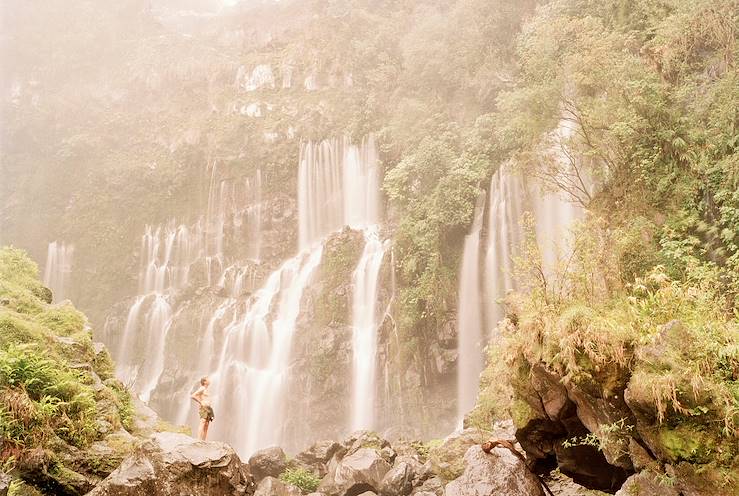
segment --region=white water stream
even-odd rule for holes
[[[501,301],[508,291],[517,289],[514,267],[515,258],[521,256],[524,237],[522,222],[526,212],[531,214],[540,256],[545,274],[550,276],[560,269],[561,262],[571,251],[571,227],[584,213],[582,208],[562,191],[548,192],[540,180],[523,177],[508,164],[504,164],[491,177],[487,213],[484,264],[480,263],[481,208],[477,205],[474,223],[466,238],[460,276],[458,319],[458,420],[462,420],[465,414],[474,406],[479,386],[479,378],[484,362],[484,346],[494,337],[497,324],[505,316]],[[566,140],[572,131],[564,122],[552,133],[557,140]],[[561,148],[555,150],[551,159],[559,161],[564,168],[571,166]],[[481,265],[483,265],[484,283],[478,281]]]
[[[458,415],[460,419],[474,406],[477,395],[477,381],[469,379],[479,377],[484,363],[481,349],[484,345],[483,335],[482,306],[480,287],[480,248],[481,240],[480,236],[483,222],[484,204],[484,195],[478,199],[475,209],[473,222],[470,232],[465,236],[463,254],[459,284],[459,296],[457,326],[459,361],[458,372]]]
[[[377,329],[379,324],[376,306],[380,268],[388,244],[380,240],[377,227],[365,230],[365,246],[359,262],[352,276],[353,287],[352,320],[353,379],[352,386],[351,430],[368,429],[375,429],[375,400],[377,393],[376,379],[377,357]]]
[[[44,271],[44,284],[52,290],[53,297],[53,301],[57,302],[62,301],[67,298],[67,292],[69,288],[74,252],[74,245],[63,243],[65,242],[52,241],[48,246],[46,263]]]
[[[380,197],[377,152],[372,135],[355,145],[346,137],[301,145],[298,181],[299,253],[268,274],[259,288],[255,270],[262,255],[261,227],[262,223],[261,175],[257,174],[242,181],[223,180],[213,165],[206,213],[192,225],[169,223],[163,226],[148,226],[142,240],[139,294],[132,302],[117,345],[118,375],[146,401],[153,400],[173,412],[173,422],[197,424],[193,407],[184,389],[204,374],[210,377],[216,421],[211,425],[210,438],[229,442],[244,456],[269,445],[282,444],[287,416],[297,412],[286,412],[286,391],[291,372],[292,349],[303,295],[322,259],[324,240],[345,226],[365,230],[365,248],[353,276],[352,314],[354,365],[351,425],[365,428],[373,425],[377,367],[377,283],[386,245],[379,237]],[[228,243],[244,239],[247,246],[235,255]],[[193,289],[202,296],[192,300]],[[197,346],[190,342],[195,331]],[[178,342],[184,332],[187,342]]]

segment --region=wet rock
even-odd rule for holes
[[[383,478],[378,491],[384,496],[406,496],[410,494],[413,488],[413,484],[416,474],[413,466],[408,461],[400,461],[387,472]]]
[[[378,491],[384,477],[391,467],[380,455],[377,450],[369,448],[361,448],[343,458],[337,465],[334,473],[324,478],[318,490],[330,495],[355,496],[367,491]]]
[[[594,446],[583,444],[567,447],[563,446],[563,442],[569,439],[586,437],[590,432],[599,432],[600,426],[631,418],[628,408],[622,398],[614,396],[609,398],[601,397],[600,386],[588,383],[577,385],[569,382],[566,387],[558,376],[541,365],[534,365],[525,385],[519,385],[516,392],[524,398],[515,409],[519,412],[515,417],[517,424],[516,438],[531,461],[531,466],[539,473],[547,472],[557,466],[577,483],[592,489],[616,491],[631,473],[632,465],[628,453],[628,440],[626,436],[611,439],[600,449]],[[603,383],[616,384],[623,379],[620,375],[608,378],[600,378]]]
[[[133,418],[133,431],[142,435],[149,435],[156,432],[160,419],[157,413],[134,395],[132,395],[132,401],[134,413]]]
[[[295,457],[295,463],[300,466],[316,473],[321,477],[325,476],[328,470],[328,464],[334,455],[342,449],[341,445],[333,441],[320,441],[315,443],[308,449],[302,452]]]
[[[437,496],[443,496],[444,492],[444,482],[438,477],[432,477],[423,482],[421,486],[413,490],[412,495],[415,496],[422,496],[431,494]]]
[[[625,481],[620,490],[616,492],[616,496],[651,496],[655,495],[664,496],[679,496],[680,493],[674,488],[661,485],[654,475],[648,472],[641,472],[631,476]]]
[[[278,477],[287,468],[287,458],[283,450],[278,447],[271,447],[255,452],[249,459],[248,464],[252,475],[257,482],[266,477]]]
[[[206,494],[211,496],[242,495],[252,494],[253,483],[247,467],[241,461],[233,449],[224,443],[199,441],[183,434],[167,433],[160,433],[152,436],[150,440],[139,447],[112,473],[90,492],[88,496],[191,496]]]
[[[444,496],[545,496],[537,477],[526,468],[525,463],[508,450],[500,447],[492,450],[490,454],[486,454],[479,445],[469,448],[464,457],[465,470],[462,476],[448,484],[445,489]]]
[[[492,432],[473,428],[469,428],[454,433],[446,437],[441,445],[430,450],[429,457],[433,471],[447,481],[455,479],[463,473],[464,469],[463,457],[469,448],[474,445],[478,445],[489,440],[493,434]]]
[[[301,496],[302,494],[301,490],[297,487],[293,485],[285,483],[274,477],[268,476],[261,480],[258,485],[254,494],[254,496]]]

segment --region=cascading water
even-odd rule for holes
[[[493,331],[505,314],[501,301],[507,292],[516,288],[514,277],[514,254],[517,254],[523,240],[523,233],[521,223],[524,214],[527,193],[523,180],[520,175],[511,172],[509,164],[504,164],[493,175],[490,185],[489,194],[487,233],[487,242],[485,258],[485,282],[484,286],[486,303],[484,307],[486,330]]]
[[[215,280],[224,287],[229,284],[231,293],[240,293],[249,282],[253,282],[253,274],[248,268],[235,265],[224,268],[224,240],[227,227],[246,238],[246,251],[255,259],[259,257],[260,244],[258,232],[261,228],[261,207],[258,203],[261,199],[261,178],[259,173],[242,181],[218,181],[214,163],[206,214],[192,225],[178,224],[172,221],[162,226],[147,226],[141,243],[141,266],[139,274],[139,293],[130,308],[121,334],[115,344],[118,376],[138,393],[142,400],[149,401],[156,390],[165,367],[168,335],[177,311],[178,293],[190,285],[205,283],[209,288]]]
[[[46,263],[44,273],[44,284],[52,290],[53,299],[56,303],[66,298],[71,274],[74,251],[74,245],[68,245],[63,242],[52,241],[48,246]]]
[[[377,335],[377,288],[380,268],[387,244],[380,241],[378,224],[381,216],[380,199],[380,184],[377,151],[373,135],[369,135],[358,145],[352,144],[348,138],[325,140],[319,143],[304,143],[301,147],[299,174],[300,245],[304,249],[313,245],[330,233],[346,226],[364,230],[365,248],[353,273],[352,326],[353,373],[351,417],[349,423],[352,429],[369,429],[374,427],[376,387]]]
[[[308,253],[303,253],[291,259],[270,275],[264,287],[257,292],[252,303],[242,317],[231,322],[224,330],[225,338],[218,361],[218,368],[211,378],[215,384],[214,407],[216,412],[222,411],[227,420],[213,423],[213,437],[229,440],[239,452],[249,454],[260,448],[280,443],[284,414],[284,393],[289,371],[289,362],[292,340],[304,290],[321,259],[323,246],[319,245]],[[275,298],[278,302],[275,315],[270,323],[269,316]]]
[[[379,223],[380,218],[379,177],[377,154],[374,137],[370,135],[359,145],[351,144],[347,137],[325,140],[318,143],[309,142],[301,144],[298,184],[298,200],[300,221],[299,230],[299,240],[301,249],[305,249],[319,241],[330,233],[338,230],[347,225],[353,228],[362,228]]]
[[[548,192],[540,179],[526,179],[511,169],[511,164],[503,164],[491,179],[487,217],[484,265],[484,293],[480,293],[480,287],[476,282],[477,260],[479,247],[480,211],[476,213],[471,232],[465,240],[464,257],[460,278],[458,332],[458,407],[460,418],[474,405],[484,358],[482,352],[486,339],[472,343],[467,335],[479,331],[481,336],[485,335],[481,323],[491,333],[485,338],[493,337],[495,328],[504,315],[504,309],[500,301],[508,291],[517,289],[514,273],[514,259],[520,255],[524,236],[522,220],[527,211],[531,214],[545,275],[553,275],[559,263],[570,250],[571,237],[569,232],[575,221],[582,217],[584,210],[562,191]],[[552,134],[564,143],[572,130],[564,121]],[[566,170],[572,165],[561,147],[552,157]]]
[[[354,290],[352,308],[352,327],[353,373],[351,426],[352,430],[371,429],[375,426],[376,366],[377,358],[377,331],[378,325],[376,304],[380,269],[387,245],[380,240],[377,227],[365,229],[365,246],[359,262],[352,276]]]
[[[476,400],[478,387],[478,378],[483,368],[483,358],[481,350],[484,345],[483,335],[482,308],[480,285],[480,257],[481,231],[483,222],[484,204],[484,195],[478,199],[475,209],[473,222],[470,232],[465,237],[459,284],[459,300],[457,324],[458,348],[458,418],[461,420],[466,412],[474,406]]]

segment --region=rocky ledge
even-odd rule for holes
[[[315,496],[545,496],[540,481],[527,467],[522,456],[504,446],[484,450],[480,443],[497,438],[513,439],[512,424],[493,432],[470,429],[455,433],[441,441],[429,444],[405,441],[391,443],[372,432],[358,431],[342,441],[319,441],[293,458],[288,458],[281,448],[272,447],[254,453],[246,463],[242,462],[232,448],[223,443],[198,441],[186,435],[166,432],[153,434],[147,441],[137,447],[129,457],[91,492],[89,496],[171,496],[200,495],[299,496],[305,494]]]

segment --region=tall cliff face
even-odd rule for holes
[[[372,427],[436,436],[453,428],[456,352],[454,316],[461,235],[470,220],[475,199],[493,164],[482,137],[489,133],[489,121],[477,118],[490,111],[500,84],[485,83],[498,59],[504,73],[507,49],[480,50],[488,59],[467,52],[467,45],[487,47],[500,31],[514,30],[532,3],[496,18],[485,2],[442,5],[425,1],[419,9],[403,4],[269,2],[197,17],[156,4],[153,10],[134,1],[123,6],[115,28],[129,34],[94,47],[99,65],[82,65],[78,79],[54,80],[53,75],[65,62],[50,57],[38,74],[32,64],[19,66],[11,75],[3,109],[18,125],[9,127],[11,173],[22,179],[3,205],[3,239],[28,247],[40,261],[50,242],[75,244],[68,295],[88,312],[119,359],[120,375],[171,420],[188,420],[187,391],[201,373],[218,374],[225,410],[265,416],[248,395],[236,396],[235,376],[247,376],[246,391],[280,390],[280,402],[307,387],[314,410],[309,420],[321,433],[329,429],[324,412],[348,426],[357,409],[372,409]],[[367,229],[378,222],[377,216],[355,219],[352,214],[373,209],[352,207],[351,215],[312,225],[319,237],[301,235],[301,152],[309,141],[328,149],[355,146],[340,185],[347,192],[342,202],[314,207],[313,215],[329,217],[345,203],[362,203],[352,167],[367,157],[357,151],[374,132],[373,154],[382,171],[371,188],[378,194],[391,169],[396,169],[378,202],[384,212],[373,257],[365,252]],[[35,15],[61,33],[65,21],[86,22],[98,13],[75,3],[69,13],[18,10],[17,16]],[[428,69],[418,64],[436,50],[430,42],[454,32],[465,34],[446,61]],[[359,370],[370,370],[374,406],[347,404]],[[373,325],[353,326],[356,287],[368,288],[362,298],[374,300]],[[271,350],[275,322],[291,338],[288,356],[248,356],[249,350]],[[376,329],[368,368],[354,355],[358,327]],[[367,285],[351,284],[362,258],[374,269]],[[301,437],[298,420],[289,420],[285,437],[297,446],[312,436]],[[332,266],[330,247],[352,253],[342,270]],[[65,128],[54,121],[71,103],[86,112],[73,115]],[[458,30],[478,8],[492,22]],[[51,50],[48,41],[20,29],[15,35]],[[83,40],[70,36],[60,46],[85,52]],[[244,190],[260,177],[260,198]],[[352,235],[328,236],[345,225],[353,227]],[[19,222],[23,208],[33,211],[31,222]],[[312,242],[321,240],[324,251],[314,255]],[[250,360],[260,365],[253,370],[237,369]],[[476,74],[472,81],[460,81],[458,74]],[[47,133],[42,147],[36,133]],[[258,210],[258,228],[250,217]],[[101,19],[101,33],[111,20]]]

